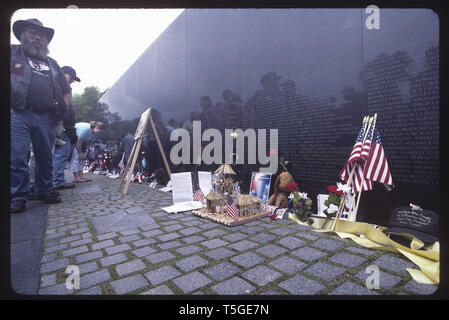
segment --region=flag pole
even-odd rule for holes
[[[335,217],[331,230],[334,231],[338,220],[343,210],[346,199],[347,193],[345,192],[340,203],[339,209]],[[362,149],[366,138],[369,131],[370,126],[373,120],[373,117],[365,116],[363,122],[365,124],[364,131],[364,137],[361,145]],[[356,165],[354,165],[348,178],[347,184],[350,188],[351,186]]]
[[[354,205],[355,195],[356,197],[355,193],[354,196],[352,198],[351,203],[350,205],[348,215],[348,219],[351,215],[352,217],[352,214]]]
[[[354,221],[356,221],[356,218],[358,210],[360,200],[362,191],[363,189],[363,185],[365,181],[365,176],[363,173],[362,178],[361,187],[362,185],[360,192],[359,192],[357,201],[354,214]],[[373,138],[374,136],[374,131],[377,119],[377,113],[375,113],[373,123]]]
[[[334,230],[336,223],[336,222],[341,214],[342,209],[344,205],[344,203],[346,199],[346,194],[345,192],[340,202],[339,208],[337,212],[331,229]],[[353,166],[347,181],[349,187],[352,182],[352,178],[355,170],[355,166]],[[365,133],[367,124],[369,116],[365,116],[362,123],[363,124],[365,125],[364,130],[364,135]]]

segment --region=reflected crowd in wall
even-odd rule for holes
[[[405,51],[398,51],[390,55],[382,53],[373,60],[366,63],[359,76],[365,90],[360,91],[352,87],[342,87],[340,103],[335,96],[308,97],[291,79],[285,79],[274,71],[268,71],[260,79],[260,88],[245,101],[241,99],[240,94],[227,88],[222,89],[222,100],[214,101],[207,94],[198,98],[198,105],[188,118],[183,121],[167,120],[164,124],[161,112],[157,111],[152,115],[167,156],[175,142],[170,142],[170,134],[173,129],[182,128],[192,133],[192,121],[201,121],[201,131],[211,128],[217,129],[224,135],[224,129],[275,128],[279,130],[279,154],[290,162],[288,169],[308,192],[325,192],[306,181],[322,182],[322,186],[333,183],[338,179],[338,173],[345,162],[353,145],[364,115],[377,112],[381,115],[378,125],[394,179],[396,184],[414,182],[438,184],[439,168],[439,142],[434,140],[438,138],[439,124],[439,76],[438,71],[439,47],[431,47],[425,53],[423,71],[415,74],[409,71],[411,59]],[[149,171],[163,170],[164,166],[152,131],[149,127],[143,145],[147,151]],[[248,191],[252,171],[259,171],[260,165],[234,165],[244,192]],[[172,172],[203,170],[214,171],[218,165],[203,165],[185,164],[174,166],[170,164]],[[313,167],[322,165],[318,173]]]

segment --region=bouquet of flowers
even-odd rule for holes
[[[335,217],[338,210],[341,199],[341,195],[343,194],[343,191],[339,189],[337,185],[328,185],[327,188],[330,193],[328,198],[324,203],[327,208],[323,211],[327,218],[331,218]]]
[[[311,215],[310,211],[312,204],[312,200],[308,197],[307,193],[299,192],[298,187],[297,189],[298,184],[294,182],[290,182],[285,188],[287,192],[290,192],[289,199],[288,207],[290,211],[296,215],[301,222],[305,222],[310,225],[313,224],[313,219],[311,219]]]

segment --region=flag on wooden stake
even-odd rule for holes
[[[118,165],[118,167],[120,174],[124,171],[125,167],[124,162],[125,153],[123,153],[122,157]]]
[[[340,173],[340,177],[343,181],[347,181],[350,175],[350,173],[355,166],[353,177],[353,182],[351,188],[353,193],[360,191],[366,191],[372,189],[372,181],[363,181],[364,164],[367,157],[369,153],[370,142],[367,142],[368,138],[367,136],[364,143],[365,129],[365,123],[363,123],[356,140],[350,155],[348,159]],[[370,123],[368,130],[372,130],[372,124]]]
[[[340,176],[343,181],[347,181],[348,178],[353,167],[357,162],[356,161],[360,160],[360,156],[362,151],[363,137],[364,139],[365,129],[365,123],[363,123],[358,135],[357,138],[350,155],[347,161],[342,169],[340,173]]]
[[[197,189],[194,194],[193,197],[194,200],[201,202],[203,202],[204,198],[204,195],[202,191],[198,186]]]
[[[382,144],[379,132],[377,128],[375,128],[371,143],[369,155],[367,158],[364,168],[363,174],[366,180],[382,183],[386,190],[389,191],[394,187],[394,185]]]
[[[234,219],[237,219],[237,209],[235,203],[230,195],[228,195],[227,200],[226,210],[229,215],[230,216]]]

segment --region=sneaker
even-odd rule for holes
[[[46,195],[42,195],[38,196],[38,200],[45,202],[49,204],[60,203],[61,201],[60,194],[55,191],[51,191],[50,193]]]
[[[17,199],[19,200],[11,200],[10,207],[11,214],[12,213],[19,213],[25,211],[26,207],[26,201],[21,199]]]

